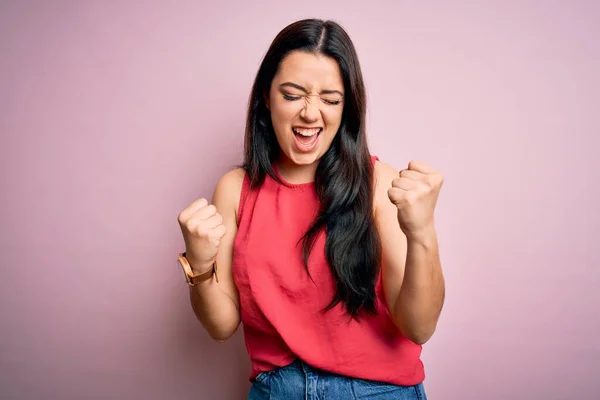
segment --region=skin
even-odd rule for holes
[[[444,301],[445,287],[438,250],[437,235],[434,224],[434,210],[444,177],[424,162],[411,161],[405,170],[398,171],[388,164],[378,161],[375,166],[374,211],[375,219],[382,242],[382,268],[384,292],[390,315],[403,335],[418,344],[424,344],[434,334]],[[328,149],[341,123],[343,103],[333,104],[343,98],[343,83],[339,67],[335,61],[325,56],[294,51],[284,59],[274,79],[269,94],[265,94],[281,153],[277,162],[280,173],[285,180],[292,183],[312,182],[320,159]],[[213,260],[205,260],[194,250],[202,237],[219,244],[216,259],[218,267],[219,283],[212,279],[190,288],[190,296],[194,312],[212,338],[223,342],[233,335],[240,322],[239,297],[231,271],[233,244],[237,230],[237,212],[244,173],[241,168],[226,173],[219,181],[213,194],[212,206],[204,199],[197,200],[180,214],[179,220],[186,243],[186,250],[193,269],[199,273],[209,270]],[[298,151],[294,142],[293,126],[322,127],[317,147],[308,153]]]
[[[271,112],[271,117],[276,136],[281,149],[278,167],[283,178],[292,183],[313,182],[318,161],[329,148],[341,124],[343,107],[343,101],[344,87],[342,77],[337,62],[329,57],[296,51],[291,53],[285,58],[273,80],[267,100],[267,106]],[[315,127],[323,128],[316,148],[309,153],[299,152],[295,144],[292,128],[298,126],[310,128]]]
[[[437,234],[434,225],[434,209],[443,180],[442,175],[423,162],[411,161],[406,169],[399,172],[386,163],[377,162],[375,169],[376,184],[375,195],[375,217],[382,242],[382,279],[387,306],[394,321],[404,336],[419,344],[424,344],[429,340],[435,331],[445,298],[445,286],[438,248]]]

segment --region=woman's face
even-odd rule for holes
[[[344,87],[339,67],[335,60],[324,55],[295,51],[284,58],[273,80],[267,103],[271,113],[271,119],[280,148],[287,159],[297,165],[309,165],[320,159],[329,148],[341,124],[344,96]]]

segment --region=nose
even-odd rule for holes
[[[320,111],[316,101],[309,99],[305,99],[305,106],[301,111],[300,115],[305,121],[310,122],[315,122],[319,120]]]

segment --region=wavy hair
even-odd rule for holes
[[[280,151],[265,98],[269,93],[273,79],[283,59],[292,51],[300,51],[328,56],[336,61],[339,66],[344,84],[345,94],[341,125],[330,147],[320,160],[316,172],[314,184],[320,203],[320,210],[314,222],[301,239],[303,243],[303,261],[308,273],[308,258],[320,231],[324,229],[326,233],[325,254],[335,281],[335,293],[330,303],[324,311],[330,310],[341,302],[350,316],[358,318],[361,312],[376,313],[376,299],[375,288],[381,261],[381,244],[374,220],[373,209],[373,167],[365,134],[366,96],[362,73],[354,46],[346,31],[338,23],[316,19],[305,19],[290,24],[276,36],[261,63],[254,81],[249,100],[245,134],[243,167],[248,175],[252,187],[261,186],[267,174],[275,180],[281,182],[272,165]]]

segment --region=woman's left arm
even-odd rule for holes
[[[434,212],[440,190],[443,183],[443,176],[425,163],[410,161],[408,168],[398,172],[387,163],[377,162],[375,168],[376,185],[375,190],[375,216],[382,243],[382,268],[384,291],[388,308],[393,319],[403,335],[418,344],[423,344],[429,340],[435,331],[445,297],[445,284],[439,255],[437,235],[434,224]]]

